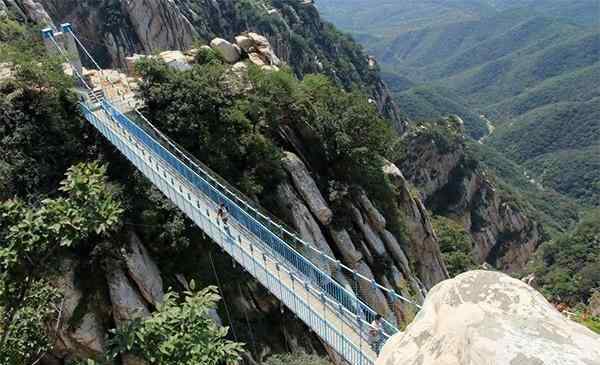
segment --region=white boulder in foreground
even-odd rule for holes
[[[385,345],[375,365],[600,365],[600,336],[586,328],[564,317],[538,292],[526,284],[501,273],[488,271],[471,271],[440,283],[431,290],[420,313],[406,331],[391,338]]]

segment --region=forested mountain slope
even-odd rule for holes
[[[526,165],[535,181],[587,204],[597,205],[598,179],[596,172],[573,168],[564,170],[560,177],[556,167],[569,165],[568,156],[577,160],[572,166],[592,168],[598,165],[599,119],[597,104],[600,58],[600,3],[593,1],[495,1],[425,2],[420,6],[410,6],[406,2],[389,3],[385,11],[392,13],[410,14],[417,11],[423,24],[406,28],[394,27],[407,24],[398,17],[384,21],[379,18],[369,18],[383,9],[371,1],[338,2],[330,0],[323,6],[326,13],[332,9],[344,9],[356,18],[370,19],[372,27],[361,28],[341,21],[340,26],[356,32],[358,38],[379,61],[388,74],[396,74],[389,80],[404,80],[401,85],[410,85],[394,92],[399,105],[407,105],[405,113],[411,119],[426,119],[443,114],[456,114],[464,118],[469,134],[477,140],[489,133],[488,121],[495,127],[495,132],[484,140],[517,162]],[[337,23],[336,13],[331,12],[330,19]],[[382,25],[386,30],[377,29],[375,25]]]

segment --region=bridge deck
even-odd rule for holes
[[[349,363],[359,365],[372,365],[376,357],[367,342],[368,328],[357,317],[312,283],[310,279],[286,264],[285,259],[268,248],[260,238],[230,216],[228,228],[224,226],[217,216],[217,204],[189,182],[185,177],[170,167],[169,163],[156,154],[111,117],[102,108],[93,111],[83,105],[84,116],[106,137],[175,204],[207,234],[252,275]]]

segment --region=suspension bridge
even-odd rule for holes
[[[372,290],[381,290],[391,303],[398,300],[412,303],[418,308],[418,304],[371,280],[318,250],[315,245],[305,242],[259,209],[229,186],[226,182],[164,135],[137,108],[137,102],[120,97],[109,97],[105,90],[92,88],[82,74],[81,62],[68,55],[73,52],[83,52],[101,73],[100,67],[68,24],[61,25],[61,33],[49,28],[42,30],[44,41],[69,63],[78,82],[78,92],[82,95],[79,106],[83,116],[172,202],[194,222],[205,233],[312,330],[346,362],[353,365],[374,365],[377,355],[370,346],[373,330],[377,331],[383,342],[398,331],[395,323],[382,319],[380,329],[375,329],[372,324],[378,314],[361,299],[360,293],[338,283],[331,275],[320,268],[314,257],[336,267],[355,282],[365,281]],[[228,209],[229,223],[225,225],[216,213],[222,204]],[[309,250],[311,255],[301,254]]]

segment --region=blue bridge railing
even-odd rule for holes
[[[127,131],[154,153],[162,159],[174,170],[184,177],[189,184],[196,188],[217,204],[223,204],[228,208],[230,216],[258,238],[273,252],[278,254],[290,267],[300,273],[316,286],[342,306],[349,315],[362,319],[367,329],[375,319],[377,313],[350,291],[334,280],[284,240],[277,232],[282,232],[281,227],[274,231],[265,226],[264,222],[259,220],[261,215],[252,207],[243,202],[242,206],[235,201],[236,197],[229,194],[207,174],[196,166],[184,163],[177,155],[178,151],[173,151],[164,140],[162,144],[145,129],[121,112],[108,101],[102,100],[99,106]],[[394,325],[384,320],[383,334],[386,338],[399,331]],[[86,115],[86,110],[82,110]]]

